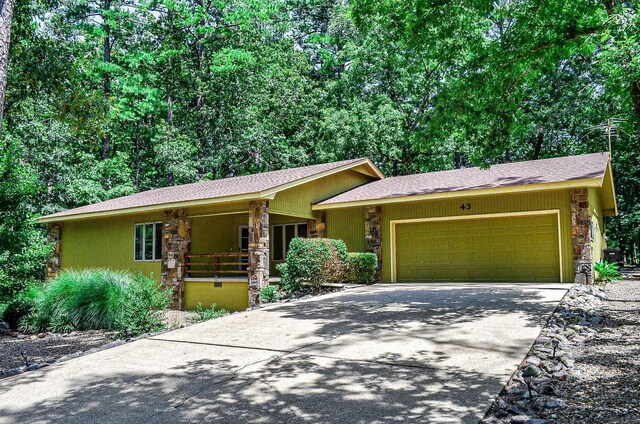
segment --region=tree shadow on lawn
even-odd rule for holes
[[[172,368],[169,373],[145,374],[118,374],[73,382],[72,389],[60,397],[49,398],[27,408],[1,407],[2,422],[17,423],[30,422],[53,423],[98,423],[107,422],[130,423],[191,422],[262,423],[303,422],[321,423],[419,422],[450,422],[477,423],[502,385],[500,380],[470,371],[447,371],[422,368],[383,365],[378,363],[349,361],[293,354],[278,357],[241,369],[230,367],[227,360],[203,359]]]

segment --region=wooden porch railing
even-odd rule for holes
[[[186,278],[207,278],[212,277],[217,278],[222,276],[241,275],[248,275],[248,260],[249,254],[245,252],[240,252],[236,253],[223,253],[201,254],[189,254],[185,255],[186,259]]]

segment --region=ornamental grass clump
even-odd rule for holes
[[[39,294],[34,298],[35,303],[32,312],[21,320],[20,327],[23,331],[34,332],[44,331],[65,332],[76,330],[104,329],[136,334],[158,329],[162,326],[159,311],[167,307],[170,300],[169,294],[159,288],[155,281],[139,275],[134,276],[124,271],[99,270],[65,271],[50,283],[44,286]]]

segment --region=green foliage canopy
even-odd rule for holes
[[[5,172],[2,190],[28,190],[28,195],[4,194],[1,230],[19,243],[0,241],[0,275],[41,278],[43,272],[30,264],[41,262],[45,250],[43,232],[33,224],[33,213],[49,213],[152,188],[368,155],[386,174],[395,175],[608,150],[611,144],[621,217],[608,223],[610,244],[622,247],[629,256],[640,251],[640,9],[638,0],[550,0],[545,2],[469,0],[353,0],[347,3],[334,0],[169,0],[59,0],[53,3],[28,0],[17,5],[12,35],[3,150]],[[11,262],[19,254],[25,259]]]

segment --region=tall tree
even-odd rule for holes
[[[9,56],[11,32],[14,4],[14,0],[0,0],[0,134],[1,134],[4,111],[4,107],[7,79],[7,75]]]

